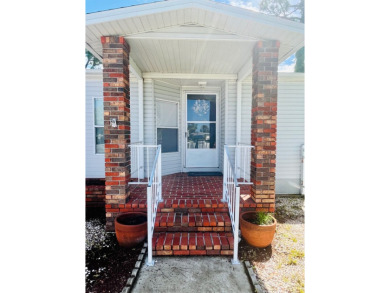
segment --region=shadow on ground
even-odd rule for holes
[[[269,260],[272,256],[272,245],[269,246],[265,248],[260,248],[254,247],[248,244],[245,240],[245,239],[241,238],[241,240],[239,243],[239,259],[243,261],[247,261],[265,262]]]
[[[267,262],[272,256],[272,244],[269,246],[265,248],[257,248],[250,245],[245,241],[242,237],[239,243],[239,259],[243,261],[258,262]],[[257,280],[262,290],[262,291],[257,293],[270,293],[266,288],[263,281],[257,277],[256,278]],[[249,268],[250,271],[253,268]]]

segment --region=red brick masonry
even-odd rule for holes
[[[256,203],[270,212],[274,212],[275,208],[275,178],[276,156],[276,141],[277,101],[278,63],[279,41],[259,41],[255,46],[253,50],[252,91],[252,103],[251,144],[256,148],[252,151],[251,170],[251,180],[254,184],[251,190],[251,195]]]
[[[128,146],[130,142],[130,110],[129,67],[129,58],[130,48],[123,37],[109,36],[111,37],[101,37],[101,41],[103,49],[103,85],[104,107],[104,127],[105,149],[105,164],[106,204],[121,205],[125,204],[129,197],[130,193],[128,184],[130,177],[129,173],[130,163],[130,150]],[[109,232],[114,230],[114,219],[118,213],[112,212],[106,216],[106,228]],[[116,120],[116,126],[112,126],[110,122],[111,118]]]
[[[104,207],[105,205],[105,179],[86,179],[86,207]]]

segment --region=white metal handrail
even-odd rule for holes
[[[251,149],[255,147],[248,144],[240,143],[240,141],[236,147],[235,158],[235,164],[237,177],[239,181],[239,184],[253,184],[250,180],[250,171],[251,153]]]
[[[223,200],[221,201],[227,202],[233,230],[234,244],[234,248],[233,255],[232,264],[239,264],[238,257],[238,240],[239,218],[240,189],[237,179],[235,170],[231,159],[228,150],[228,146],[225,145],[224,150],[224,162],[223,185]]]
[[[250,169],[251,153],[251,149],[255,147],[244,143],[243,143],[239,143],[236,145],[226,145],[226,147],[230,149],[229,153],[234,153],[234,168],[237,178],[238,183],[241,185],[251,185],[250,178]]]
[[[155,152],[157,148],[157,145],[144,145],[142,141],[133,143],[129,146],[131,150],[131,169],[130,173],[131,178],[137,178],[137,181],[130,181],[129,184],[148,184],[151,175],[151,168],[150,164],[151,164],[150,158],[153,158],[153,152]],[[146,177],[147,181],[144,180]]]
[[[144,178],[144,161],[143,156],[144,158],[143,150],[145,149],[139,146],[143,144],[143,141],[137,141],[139,142],[134,142],[133,141],[131,145],[129,145],[131,152],[131,157],[130,178],[137,178],[138,180],[139,181]]]
[[[161,167],[161,145],[158,145],[149,180],[148,179],[147,194],[147,231],[148,249],[148,253],[147,266],[154,266],[154,261],[152,258],[152,240],[157,211],[158,203],[162,201],[162,190]]]

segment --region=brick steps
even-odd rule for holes
[[[220,199],[191,198],[193,199],[163,199],[163,202],[159,203],[157,212],[162,213],[228,213],[228,208],[227,203],[222,202]],[[111,213],[136,211],[147,212],[147,200],[139,198],[132,198],[125,204],[105,204],[106,212]],[[245,201],[241,199],[240,207],[242,211],[251,210],[256,210],[261,211],[262,209],[259,204],[254,203],[253,200],[249,199]]]
[[[228,232],[196,232],[198,233],[193,232],[157,233],[155,232],[152,239],[152,245],[153,255],[163,256],[176,255],[233,255],[233,234]]]
[[[231,232],[231,220],[228,213],[157,213],[155,225],[155,232]]]

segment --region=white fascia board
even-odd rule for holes
[[[240,82],[245,79],[248,75],[252,73],[252,56],[250,56],[250,57],[247,61],[242,67],[238,73],[237,76],[237,81]]]
[[[150,72],[146,72],[142,74],[144,78],[153,79],[169,78],[176,79],[203,79],[222,80],[236,80],[237,78],[237,74],[204,74],[182,73],[166,73]]]
[[[273,16],[266,15],[262,13],[248,10],[242,8],[207,0],[170,0],[172,1],[167,1],[145,4],[122,8],[87,14],[86,17],[86,26],[93,24],[118,20],[120,19],[129,18],[175,10],[196,8],[208,10],[216,13],[253,21],[261,24],[268,25],[291,31],[304,33],[304,24],[287,20]]]
[[[163,1],[159,2],[136,5],[133,6],[115,9],[98,12],[90,13],[86,15],[86,26],[93,24],[112,21],[128,18],[138,17],[142,16],[147,15],[186,8],[190,8],[193,6],[188,6],[188,3],[182,3],[185,2],[192,2],[194,1],[180,0],[173,0],[169,1]]]
[[[280,65],[283,62],[293,54],[298,51],[298,50],[304,46],[304,41],[301,42],[297,45],[293,47],[287,52],[284,54],[285,55],[279,56],[279,61],[278,61]]]
[[[87,42],[86,45],[86,49],[94,55],[99,61],[103,62],[103,60],[102,56],[95,51]]]
[[[138,79],[142,79],[143,77],[142,71],[140,70],[138,66],[132,58],[130,56],[130,70],[133,74],[137,76]]]

